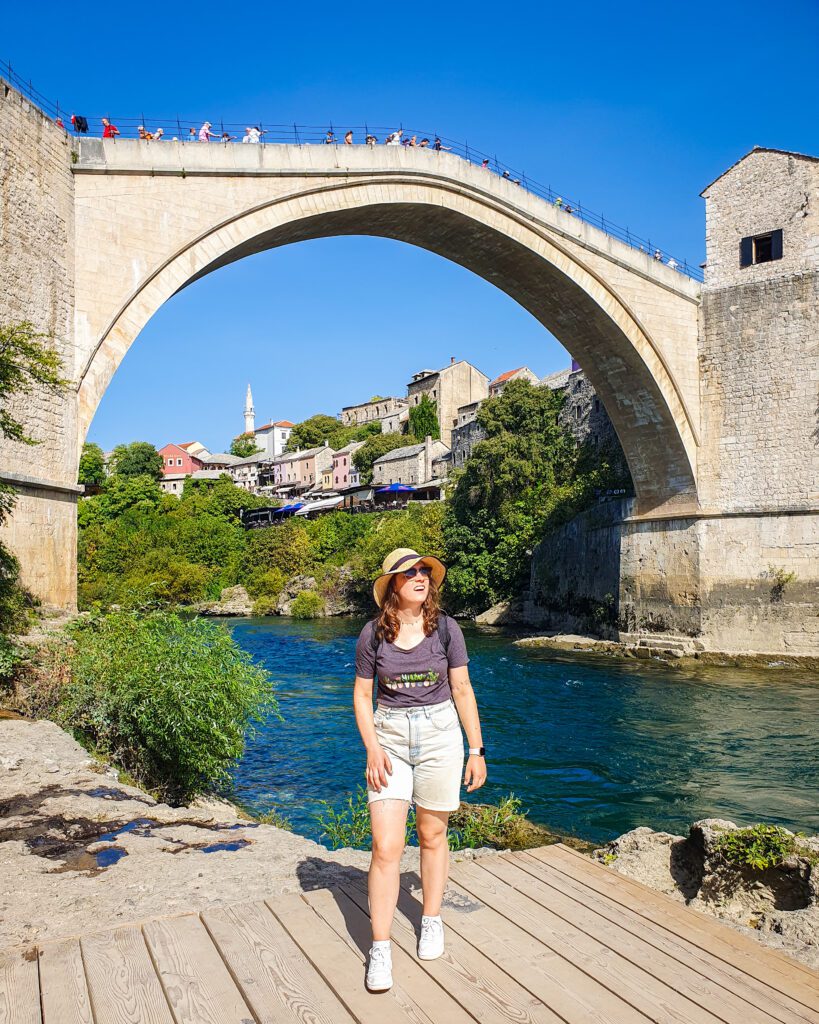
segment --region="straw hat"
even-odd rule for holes
[[[445,566],[437,557],[428,555],[422,556],[412,549],[398,548],[389,553],[384,560],[382,566],[382,574],[377,577],[373,585],[373,593],[376,604],[380,607],[388,589],[391,577],[400,573],[419,563],[430,567],[433,579],[439,589],[443,582],[447,571]]]

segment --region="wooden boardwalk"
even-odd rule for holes
[[[561,845],[454,865],[444,909],[448,950],[440,960],[425,963],[414,956],[422,906],[408,885],[402,888],[393,934],[394,989],[374,995],[364,990],[364,964],[370,936],[365,883],[284,896],[127,926],[0,955],[0,1023],[23,1024],[363,1024],[509,1024],[644,1024],[648,1021],[678,1024],[804,1024],[819,1024],[819,975],[719,923],[600,866]]]

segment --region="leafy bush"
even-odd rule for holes
[[[450,816],[449,846],[451,850],[485,847],[515,850],[542,843],[541,837],[532,842],[532,826],[524,814],[520,813],[521,800],[511,794],[496,805],[462,803],[459,809]]]
[[[372,839],[367,788],[359,784],[354,795],[349,793],[346,802],[338,812],[327,800],[319,801],[324,809],[314,818],[322,829],[321,838],[328,839],[332,849],[349,848],[364,850],[371,849]],[[415,830],[415,810],[411,807],[408,814],[405,838],[405,842],[409,843]]]
[[[18,648],[4,635],[0,633],[0,681],[5,681],[11,678],[14,674],[16,669],[22,660],[21,654]]]
[[[726,861],[738,867],[750,867],[760,871],[779,866],[789,856],[796,854],[819,861],[815,854],[799,845],[798,837],[779,826],[761,823],[751,827],[727,831],[717,839],[716,848]]]
[[[251,596],[261,598],[276,599],[283,589],[287,581],[285,574],[278,568],[265,569],[258,569],[254,574],[246,579],[246,588]]]
[[[271,616],[277,613],[278,603],[278,598],[271,596],[263,596],[258,598],[254,602],[252,612],[255,617]]]
[[[310,619],[318,617],[322,615],[325,607],[323,598],[316,591],[301,591],[292,601],[290,613],[292,617],[299,619]]]
[[[133,612],[119,612],[108,616],[81,620],[68,627],[70,678],[63,683],[54,716],[60,725],[72,729],[87,745],[112,759],[142,783],[169,798],[185,799],[227,781],[231,766],[243,753],[245,736],[269,713],[279,714],[269,674],[250,659],[222,625],[203,619],[186,620],[168,612],[142,616]]]

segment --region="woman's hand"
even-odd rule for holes
[[[467,761],[464,778],[464,784],[468,793],[483,786],[487,777],[487,771],[484,757],[477,755],[470,755]]]
[[[392,774],[392,767],[390,757],[379,744],[368,751],[367,756],[366,776],[368,788],[380,793],[382,786],[386,787],[388,783],[387,776]]]

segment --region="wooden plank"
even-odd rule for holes
[[[656,979],[649,970],[636,966],[618,952],[580,929],[539,903],[528,894],[513,888],[476,863],[452,872],[452,877],[477,898],[489,905],[555,951],[559,952],[591,977],[595,978],[650,1020],[670,1024],[711,1024],[718,1019]]]
[[[286,895],[264,901],[354,1018],[362,1024],[371,1024],[375,1019],[381,1024],[436,1024],[427,1014],[416,1007],[399,978],[391,990],[384,993],[369,993],[365,986],[365,953],[349,941],[345,918],[328,889],[309,891],[302,896]],[[394,956],[394,967],[399,963]]]
[[[158,975],[177,1024],[247,1024],[253,1017],[204,926],[196,915],[188,915],[180,918],[145,923],[142,930]]]
[[[211,910],[200,915],[233,978],[251,1009],[258,1024],[353,1024],[354,1019],[309,962],[286,930],[262,901]]]
[[[597,940],[603,943],[636,967],[646,971],[673,991],[705,1012],[707,1018],[717,1018],[731,1024],[770,1024],[771,1018],[748,1002],[720,986],[716,979],[705,976],[692,967],[685,959],[673,958],[663,949],[644,940],[617,922],[613,923],[557,888],[549,885],[540,875],[527,872],[520,863],[509,858],[493,857],[481,862],[481,867]]]
[[[442,906],[442,917],[449,932],[454,932],[492,960],[568,1024],[643,1024],[647,1018],[603,985],[494,910],[471,897],[450,878],[447,892],[460,895],[465,911]],[[419,902],[423,899],[421,890],[411,891],[405,886],[407,892]]]
[[[799,1006],[732,965],[710,955],[683,937],[672,934],[604,895],[573,879],[542,860],[529,856],[527,851],[502,855],[502,859],[517,863],[525,870],[609,921],[640,937],[653,946],[718,984],[762,1012],[764,1021],[780,1021],[784,1024],[797,1024],[806,1020],[819,1024],[819,1015],[805,1010],[799,1013]]]
[[[685,907],[668,897],[556,844],[552,847],[537,848],[528,852],[573,877],[611,896],[614,900],[672,932],[685,937],[713,956],[737,967],[747,974],[812,1011],[819,1005],[819,975],[801,967],[790,959],[744,936],[714,919]]]
[[[20,949],[0,955],[0,1024],[41,1024],[38,969],[36,948]]]
[[[94,1024],[79,939],[74,938],[57,942],[49,942],[39,948],[39,966],[42,1009],[44,1024]]]
[[[538,1022],[545,1024],[556,1024],[560,1019],[556,1014],[500,968],[495,963],[456,934],[449,933],[444,955],[440,959],[415,962],[462,1006],[474,1019],[486,1024],[500,1024]],[[400,890],[397,909],[392,929],[393,943],[405,951],[409,957],[416,958],[417,935],[420,931],[422,908],[405,890]],[[367,904],[366,890],[357,886],[342,886],[343,890],[365,911]]]
[[[114,930],[83,937],[80,941],[88,988],[94,1014],[100,1024],[175,1024],[141,932],[138,928],[122,927]]]

